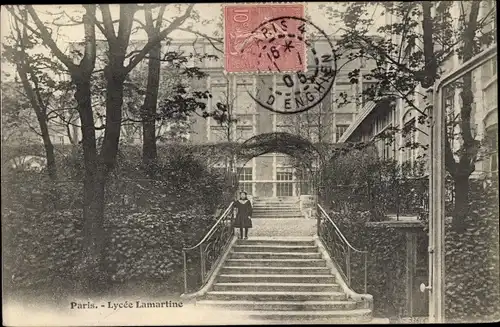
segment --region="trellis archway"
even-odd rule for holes
[[[239,176],[245,164],[252,159],[270,153],[279,153],[287,155],[292,158],[293,162],[292,166],[297,169],[303,174],[305,173],[308,177],[311,187],[316,191],[316,182],[314,176],[314,166],[318,167],[322,161],[322,157],[320,152],[312,142],[300,136],[284,132],[273,132],[260,134],[252,137],[237,146],[234,153],[233,162],[238,164],[237,168],[233,170],[234,174],[233,186],[235,190],[238,190]]]
[[[238,161],[247,161],[255,157],[274,152],[286,154],[296,159],[301,160],[307,163],[311,163],[315,160],[319,160],[321,158],[320,153],[316,147],[308,140],[300,136],[284,132],[274,132],[256,135],[247,140],[236,149],[236,156]]]

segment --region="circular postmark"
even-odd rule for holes
[[[251,47],[257,63],[258,72],[267,73],[258,75],[258,84],[253,91],[248,91],[249,95],[258,105],[276,113],[289,114],[304,112],[321,103],[329,93],[334,83],[337,71],[336,54],[332,43],[327,34],[313,23],[301,17],[282,16],[270,19],[262,23],[252,31],[252,35],[256,35],[255,47]],[[277,76],[269,78],[270,72]],[[243,52],[250,48],[240,50]]]

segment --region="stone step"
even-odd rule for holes
[[[261,282],[267,282],[274,283],[272,282],[289,283],[335,283],[335,277],[332,275],[304,275],[306,274],[298,275],[282,275],[260,274],[220,274],[217,279],[218,282]]]
[[[296,203],[300,202],[300,199],[296,198],[281,197],[279,198],[255,198],[252,200],[256,203],[259,202],[277,202],[292,203]]]
[[[221,274],[231,274],[229,275],[238,274],[266,274],[289,275],[329,275],[331,270],[326,267],[272,267],[266,266],[262,267],[250,266],[224,266],[221,270]]]
[[[253,311],[256,310],[271,311],[269,310],[278,311],[305,311],[320,310],[324,311],[345,310],[355,310],[357,306],[357,303],[353,301],[280,301],[246,301],[240,300],[228,301],[206,300],[197,301],[197,305],[209,307],[218,307],[225,308],[229,310],[249,310]]]
[[[258,301],[268,301],[272,300],[283,301],[307,301],[312,300],[316,301],[327,300],[340,301],[346,299],[346,295],[341,292],[289,292],[291,291],[280,292],[274,291],[270,292],[248,291],[210,291],[205,294],[204,299],[209,300],[235,300]]]
[[[255,216],[251,218],[254,219],[263,220],[268,219],[305,219],[305,216],[303,215],[298,215],[296,216]]]
[[[271,283],[267,282],[261,283],[253,283],[237,282],[235,283],[218,283],[214,284],[213,289],[215,291],[254,291],[277,292],[293,292],[291,291],[300,292],[341,292],[342,290],[338,284],[330,284],[308,283]]]
[[[253,201],[255,203],[300,203],[300,199],[294,198],[270,198],[264,199],[254,198]]]
[[[316,246],[289,245],[240,245],[238,244],[233,246],[233,251],[236,252],[276,252],[281,253],[286,252],[290,252],[299,253],[297,252],[306,253],[310,253],[318,250]]]
[[[321,254],[316,252],[308,253],[300,253],[286,252],[282,253],[274,252],[232,252],[229,257],[231,259],[292,259],[296,258],[305,259],[321,259]]]
[[[265,267],[269,266],[276,267],[325,267],[326,263],[324,259],[228,259],[225,263],[225,267],[243,267],[247,266],[258,267]]]
[[[296,203],[288,202],[290,203],[278,202],[270,202],[266,203],[254,203],[252,206],[252,208],[300,208],[300,203]]]
[[[262,211],[269,211],[273,210],[286,211],[300,211],[300,207],[298,206],[258,206],[254,206],[253,208],[254,212],[255,210]]]
[[[287,321],[292,320],[304,320],[308,321],[321,319],[322,320],[327,321],[331,324],[351,322],[367,322],[371,320],[372,316],[370,309],[357,309],[355,310],[345,310],[323,311],[270,311],[272,310],[264,311],[239,311],[238,313],[250,319],[277,320]]]
[[[252,207],[253,211],[300,211],[300,207],[298,206],[290,206],[281,205],[277,206],[254,206]]]
[[[286,210],[282,209],[274,209],[270,210],[266,208],[266,209],[259,210],[255,209],[252,212],[252,218],[253,216],[262,215],[289,215],[293,214],[302,213],[301,209],[295,208],[288,210],[287,208]]]
[[[278,211],[265,211],[260,212],[253,212],[252,217],[253,218],[258,217],[277,218],[284,217],[282,218],[291,217],[303,216],[303,214],[299,211],[293,211],[288,212]]]
[[[299,216],[303,216],[302,212],[298,211],[286,211],[288,212],[282,211],[265,211],[257,212],[259,211],[254,211],[252,215],[252,219],[254,217],[268,217],[277,218],[282,217]]]
[[[266,245],[289,246],[315,246],[315,241],[312,239],[288,239],[270,238],[266,239],[262,238],[251,238],[253,239],[241,240],[237,240],[236,245]]]

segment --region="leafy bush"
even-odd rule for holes
[[[116,283],[145,279],[152,280],[165,280],[182,271],[182,247],[194,245],[214,222],[213,216],[203,214],[200,208],[195,207],[189,210],[175,213],[163,210],[151,210],[114,216],[106,224],[108,238],[105,255],[101,268],[107,273],[110,280]],[[64,210],[39,214],[34,211],[29,215],[20,216],[18,212],[10,211],[4,217],[4,267],[5,285],[12,289],[45,289],[50,288],[59,289],[65,287],[69,289],[77,283],[79,275],[76,269],[81,252],[82,238],[81,210]]]
[[[225,186],[224,177],[210,171],[204,162],[188,151],[173,151],[162,159],[154,176],[147,176],[140,164],[140,152],[127,149],[120,154],[120,161],[107,186],[105,221],[106,249],[101,267],[116,284],[145,279],[164,283],[182,273],[182,247],[195,245],[215,221],[214,213],[224,197]],[[62,181],[51,182],[43,172],[3,171],[3,177],[7,177],[2,185],[2,228],[5,236],[2,244],[4,263],[4,284],[9,290],[52,291],[61,290],[61,295],[73,289],[79,278],[78,265],[82,251],[82,168],[79,164],[81,152],[75,151],[59,162]],[[181,286],[181,282],[169,282],[173,287]]]
[[[498,181],[491,181],[487,187],[474,183],[471,189],[470,204],[469,227],[464,233],[458,234],[451,228],[451,220],[447,219],[445,240],[446,244],[446,256],[445,271],[446,279],[445,302],[446,318],[450,321],[461,321],[498,320],[500,309],[499,224],[498,197]],[[367,227],[366,222],[370,220],[370,212],[340,213],[332,212],[331,216],[352,245],[359,249],[369,250],[368,271],[368,293],[374,295],[374,312],[377,316],[388,317],[398,317],[404,310],[406,302],[405,278],[406,264],[405,258],[406,244],[404,233],[394,228],[386,227]],[[353,274],[356,281],[362,279],[359,258],[353,264]]]
[[[22,211],[15,209],[5,209],[2,214],[3,243],[4,285],[9,289],[31,289],[34,293],[37,288],[53,288],[55,294],[57,289],[74,281],[74,268],[81,252],[81,210],[65,210],[46,212],[38,212],[31,208],[27,208]]]
[[[499,319],[500,307],[499,233],[498,188],[498,181],[493,181],[486,189],[479,185],[471,187],[469,218],[468,227],[465,232],[458,234],[452,229],[449,219],[446,228],[446,295],[445,300],[447,319],[461,321],[465,320],[476,321],[484,319]]]
[[[182,252],[182,247],[194,245],[214,222],[213,217],[209,215],[204,215],[201,209],[195,207],[186,211],[175,213],[157,210],[153,210],[138,212],[119,217],[108,222],[107,226],[109,238],[105,259],[106,270],[110,275],[111,280],[115,282],[121,282],[129,280],[138,280],[146,278],[150,280],[164,280],[174,273],[182,270],[183,259]]]
[[[425,215],[425,205],[428,200],[428,178],[417,178],[413,176],[421,176],[423,165],[418,165],[411,167],[405,164],[400,166],[395,160],[383,160],[378,157],[375,149],[366,146],[359,149],[352,149],[337,154],[322,168],[322,202],[341,212],[350,212],[369,211],[371,215],[371,221],[377,221],[384,220],[387,214],[408,214]]]
[[[360,250],[366,249],[369,253],[367,262],[368,268],[367,293],[374,296],[374,315],[382,317],[390,317],[400,315],[405,306],[406,288],[405,284],[406,264],[406,241],[405,234],[394,228],[383,226],[377,228],[365,226],[370,219],[370,213],[366,212],[343,214],[332,212],[330,215],[352,246]],[[352,262],[353,283],[358,285],[364,281],[364,270],[362,257],[358,256]]]

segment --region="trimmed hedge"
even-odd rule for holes
[[[182,270],[182,246],[192,245],[200,239],[204,233],[214,222],[213,216],[204,214],[200,208],[193,209],[176,213],[158,210],[152,210],[137,212],[127,215],[117,215],[110,218],[106,225],[108,237],[102,270],[107,272],[110,280],[116,283],[144,279],[155,281],[165,280]],[[10,289],[26,289],[69,288],[78,282],[79,275],[77,269],[83,239],[82,235],[81,210],[76,209],[37,214],[22,216],[17,212],[11,211],[4,216],[4,267],[5,285]],[[179,290],[180,285],[172,285],[172,289]]]
[[[190,153],[178,151],[168,153],[160,164],[154,178],[144,174],[133,153],[120,158],[119,166],[107,185],[105,220],[106,245],[101,270],[107,273],[105,277],[113,284],[124,284],[147,280],[161,284],[176,292],[181,291],[182,282],[179,278],[182,274],[182,247],[195,245],[215,222],[215,213],[225,195],[224,177],[209,171],[203,161]],[[73,292],[79,281],[78,267],[82,248],[82,198],[81,167],[75,164],[79,162],[77,155],[61,162],[60,169],[64,170],[68,179],[53,184],[43,173],[32,172],[8,171],[1,177],[8,177],[2,185],[2,244],[4,267],[4,285],[10,294],[22,291],[44,294],[49,293],[64,295]]]
[[[368,268],[367,293],[374,296],[374,315],[381,317],[391,317],[400,315],[405,306],[406,287],[405,283],[406,263],[406,241],[405,234],[395,228],[385,227],[367,227],[366,223],[370,221],[370,212],[365,212],[347,214],[331,213],[331,216],[347,239],[355,248],[368,251]],[[353,288],[359,293],[361,289],[359,285],[364,282],[364,269],[362,259],[360,255],[352,260]]]
[[[446,232],[446,266],[445,270],[446,282],[446,295],[445,300],[447,321],[477,321],[486,319],[490,321],[500,319],[500,279],[499,256],[499,229],[498,180],[494,182],[485,188],[473,184],[471,194],[470,213],[468,219],[468,227],[465,232],[458,234],[452,230],[451,221],[447,221]]]

